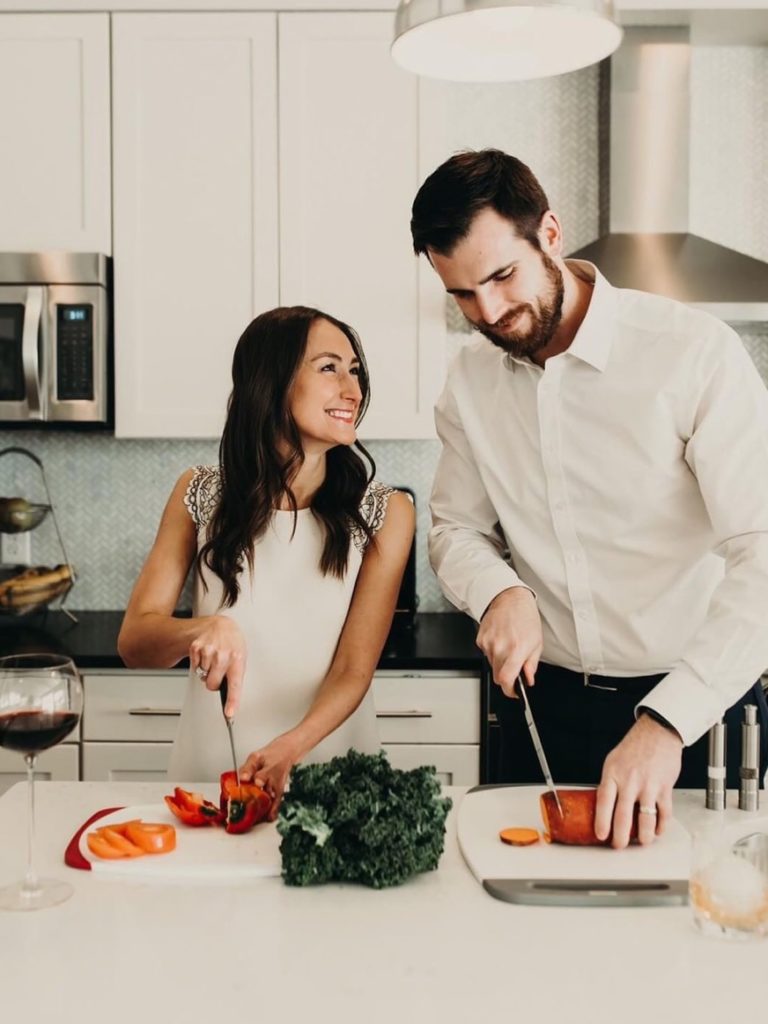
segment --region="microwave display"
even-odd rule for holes
[[[56,355],[57,371],[57,396],[59,400],[92,400],[94,396],[92,308],[88,305],[67,305],[59,304],[58,308],[57,351]]]

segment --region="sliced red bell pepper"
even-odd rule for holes
[[[195,827],[220,824],[225,820],[225,814],[213,803],[205,799],[201,794],[184,790],[179,787],[175,787],[173,796],[164,796],[165,802],[174,815],[185,824]]]
[[[265,819],[271,807],[271,799],[264,789],[254,784],[241,782],[233,770],[221,774],[221,811],[224,815],[226,831],[232,835],[246,832]]]

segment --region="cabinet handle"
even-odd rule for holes
[[[178,717],[181,713],[181,709],[175,708],[160,708],[139,707],[135,708],[131,708],[128,713],[132,716],[174,716]]]
[[[433,716],[431,712],[420,710],[392,710],[394,711],[379,712],[375,713],[377,718],[402,718],[411,719],[420,718],[429,719]]]

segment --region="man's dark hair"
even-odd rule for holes
[[[412,209],[411,230],[414,250],[417,255],[431,250],[448,257],[454,248],[469,232],[473,219],[483,208],[491,208],[511,222],[519,236],[526,239],[536,248],[540,248],[537,232],[543,215],[549,208],[547,196],[531,170],[519,160],[497,149],[486,149],[479,151],[463,151],[453,156],[434,171],[424,182],[416,195]]]

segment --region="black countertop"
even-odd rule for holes
[[[121,611],[74,611],[79,623],[73,624],[63,612],[57,611],[39,615],[16,618],[0,618],[0,655],[45,650],[69,654],[81,669],[98,668],[120,668],[125,667],[117,652],[117,638],[123,615]],[[378,666],[382,670],[481,670],[483,657],[475,644],[476,625],[472,619],[460,613],[421,613],[411,622],[395,620]]]

